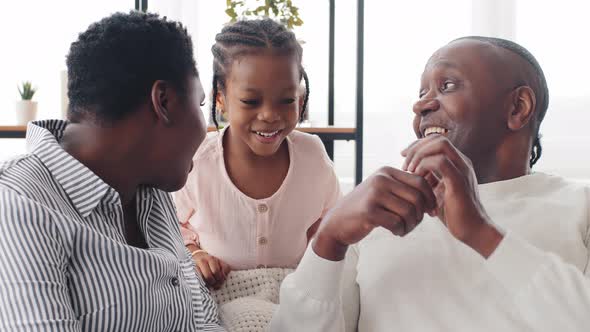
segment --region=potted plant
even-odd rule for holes
[[[267,17],[276,19],[285,25],[290,29],[292,29],[296,26],[300,26],[304,23],[299,16],[298,7],[294,6],[291,0],[255,0],[256,4],[254,8],[251,8],[246,5],[247,0],[226,0],[226,14],[230,17],[230,22],[234,22],[239,18],[256,18]],[[238,15],[238,10],[242,12]],[[259,4],[260,1],[265,4]]]
[[[16,101],[16,117],[18,125],[25,125],[29,122],[35,120],[37,111],[37,102],[32,100],[37,88],[33,88],[31,82],[27,81],[17,87],[22,100]]]

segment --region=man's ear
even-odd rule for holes
[[[151,98],[154,114],[158,120],[163,121],[164,125],[168,125],[171,123],[170,119],[170,115],[168,111],[168,106],[170,102],[170,85],[166,81],[158,80],[152,85],[151,94]]]
[[[529,86],[519,86],[512,93],[507,121],[508,128],[514,131],[518,131],[527,125],[531,120],[535,114],[536,102],[536,97],[534,92]]]

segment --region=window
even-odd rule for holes
[[[4,45],[0,57],[0,71],[2,75],[0,82],[0,125],[15,125],[15,101],[19,99],[17,83],[29,80],[39,89],[33,99],[38,102],[38,119],[62,117],[62,93],[61,84],[65,69],[65,59],[71,43],[76,39],[78,34],[86,29],[88,25],[116,11],[127,12],[135,7],[132,0],[57,0],[53,1],[12,1],[9,7],[5,9],[3,17],[0,21],[0,39]],[[0,139],[0,160],[25,152],[24,140]]]
[[[398,2],[379,2],[365,1],[365,39],[364,108],[365,112],[364,141],[364,175],[367,176],[380,167],[386,165],[397,167],[401,166],[403,160],[399,152],[416,138],[412,128],[413,113],[412,105],[417,100],[421,74],[428,59],[434,51],[455,38],[471,34],[472,14],[471,0],[444,2],[433,0],[424,0],[417,2],[404,2],[402,7]]]
[[[590,69],[586,64],[590,50],[585,33],[590,30],[590,23],[584,16],[590,8],[585,2],[570,0],[540,2],[532,0],[459,0],[448,2],[422,0],[418,2],[365,1],[364,70],[364,175],[367,176],[382,165],[399,166],[403,162],[399,152],[414,139],[411,107],[417,98],[420,75],[427,60],[434,51],[451,40],[466,35],[485,35],[513,39],[528,48],[538,59],[544,70],[549,84],[550,96],[549,110],[541,128],[543,155],[535,169],[580,179],[589,179],[590,158],[585,157],[584,150],[590,143],[590,135],[584,129],[590,104],[590,85],[586,82]],[[115,11],[126,11],[134,7],[131,0],[81,1],[61,0],[52,2],[13,1],[11,11],[0,22],[0,32],[5,48],[1,55],[0,68],[4,75],[0,83],[1,99],[0,125],[14,122],[14,102],[17,98],[16,83],[25,80],[31,80],[40,88],[35,98],[39,103],[39,118],[61,117],[60,74],[65,68],[65,58],[69,45],[88,24]],[[310,117],[314,126],[327,125],[329,0],[292,0],[299,9],[304,25],[295,29],[298,38],[304,41],[304,62],[311,81]],[[191,0],[149,0],[148,10],[185,23],[193,38],[198,68],[205,89],[211,91],[212,56],[210,51],[214,38],[228,19],[225,13],[225,1]],[[335,125],[349,127],[355,125],[356,35],[356,0],[336,0],[335,64]],[[354,142],[337,142],[335,146],[336,171],[346,188],[352,188],[354,169]],[[24,142],[1,139],[0,144],[0,159],[24,150]],[[208,104],[204,108],[208,119]]]
[[[516,25],[515,30],[515,40],[529,49],[541,64],[548,82],[549,92],[549,108],[541,127],[543,154],[536,169],[590,182],[590,159],[586,153],[590,144],[590,133],[586,128],[590,118],[590,84],[587,80],[590,76],[590,67],[588,61],[590,54],[590,45],[586,42],[590,24],[586,16],[590,8],[590,3],[572,0],[549,1],[517,0],[515,8]]]

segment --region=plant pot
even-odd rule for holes
[[[16,102],[16,117],[17,125],[27,125],[29,121],[33,121],[36,119],[37,111],[37,102],[28,100],[21,100]]]

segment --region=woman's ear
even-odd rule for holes
[[[152,85],[151,94],[151,98],[154,114],[158,120],[163,121],[164,125],[168,125],[171,123],[170,119],[170,115],[168,110],[168,106],[170,102],[170,93],[171,93],[169,84],[166,81],[158,80]]]
[[[513,90],[507,120],[508,128],[514,131],[518,131],[527,125],[531,120],[535,112],[536,104],[536,97],[534,92],[529,86],[521,86]]]

